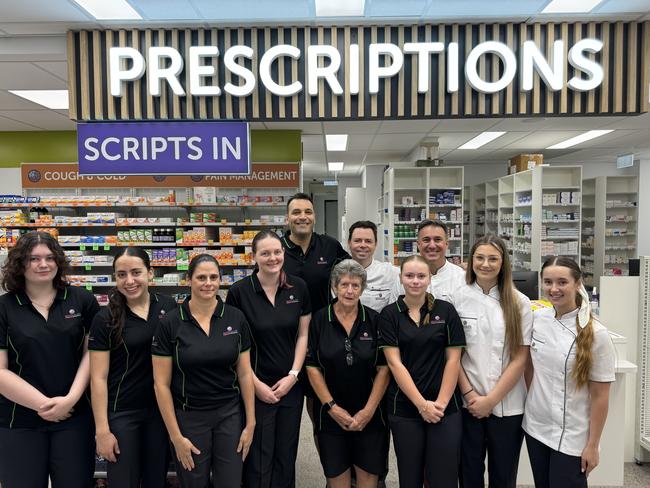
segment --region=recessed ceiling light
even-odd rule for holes
[[[562,142],[548,147],[545,149],[564,149],[590,140],[607,134],[613,132],[613,130],[591,130],[580,135],[573,137]]]
[[[540,12],[545,14],[550,13],[586,13],[590,12],[599,4],[604,0],[553,0]]]
[[[344,162],[328,162],[328,170],[332,172],[342,171],[344,167]]]
[[[365,0],[315,0],[315,6],[316,16],[329,17],[364,16],[364,6]]]
[[[347,149],[348,135],[346,134],[331,134],[326,136],[326,145],[327,151],[344,151]]]
[[[50,109],[61,110],[67,110],[69,107],[68,90],[8,90],[9,92]]]
[[[142,20],[140,14],[125,0],[73,0],[80,6],[96,19],[101,20]]]
[[[487,131],[480,134],[464,144],[457,149],[468,150],[475,149],[479,148],[488,143],[500,137],[507,132],[501,131]]]

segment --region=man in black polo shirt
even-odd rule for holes
[[[329,283],[330,273],[333,267],[343,259],[349,259],[350,255],[346,252],[338,241],[331,237],[313,232],[315,217],[313,202],[310,196],[304,193],[297,193],[289,199],[287,207],[287,217],[289,229],[284,235],[282,241],[285,252],[284,270],[289,274],[302,278],[307,284],[311,299],[312,311],[315,312],[329,304],[332,295]]]

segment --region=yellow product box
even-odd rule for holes
[[[233,231],[231,227],[220,227],[219,230],[219,242],[223,243],[227,243],[232,241],[233,239]]]

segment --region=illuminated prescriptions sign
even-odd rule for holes
[[[338,48],[324,44],[308,46],[305,54],[296,46],[281,44],[267,49],[258,61],[252,48],[245,45],[236,45],[229,48],[222,54],[217,46],[190,46],[187,58],[174,47],[158,46],[148,48],[145,54],[132,47],[111,47],[109,53],[110,94],[115,97],[123,96],[126,85],[146,77],[148,94],[159,98],[163,82],[178,96],[219,96],[223,93],[236,97],[245,97],[251,94],[259,82],[275,96],[288,97],[296,95],[305,90],[309,96],[319,96],[320,82],[335,95],[359,93],[360,80],[364,79],[364,68],[361,64],[361,47],[357,44],[350,44],[346,53],[349,66],[344,87],[336,76],[342,65],[342,55]],[[468,84],[477,92],[491,94],[504,90],[519,75],[521,91],[532,91],[535,72],[551,91],[563,90],[569,67],[575,69],[575,75],[566,81],[567,88],[577,92],[591,91],[601,85],[604,75],[602,65],[589,57],[603,50],[602,40],[586,38],[574,43],[568,50],[564,40],[555,40],[548,58],[531,39],[522,43],[518,55],[506,44],[495,41],[482,42],[473,47],[464,61],[464,74]],[[458,42],[406,42],[403,47],[390,43],[369,43],[366,59],[369,94],[378,94],[381,81],[396,76],[404,69],[406,55],[417,58],[417,90],[420,94],[429,92],[432,60],[434,56],[445,54],[445,68],[446,92],[451,93],[459,92],[460,58]],[[292,61],[306,56],[306,79],[290,79],[281,84],[272,78],[273,66],[281,57]],[[497,79],[486,80],[481,77],[479,67],[481,59],[488,60],[497,55],[503,67]],[[234,82],[225,83],[223,87],[206,83],[207,78],[216,76],[218,62],[232,75]],[[258,65],[259,81],[251,70],[240,63],[245,58]],[[188,71],[186,87],[180,81],[185,79],[184,69]]]

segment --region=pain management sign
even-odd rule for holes
[[[247,122],[231,121],[227,122],[137,122],[115,123],[79,123],[77,127],[78,141],[79,173],[85,175],[246,175],[251,172],[249,126]]]

